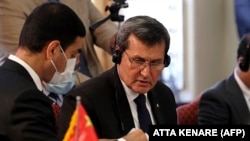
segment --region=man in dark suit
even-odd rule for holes
[[[77,61],[79,57],[79,51],[83,43],[83,39],[85,35],[85,27],[77,15],[68,7],[59,3],[45,3],[34,10],[28,17],[24,24],[20,35],[19,46],[15,55],[10,55],[3,65],[0,68],[0,92],[1,96],[0,103],[0,141],[58,141],[57,134],[56,123],[52,107],[52,102],[47,95],[48,95],[42,82],[45,82],[49,84],[59,84],[71,78]]]
[[[237,53],[237,65],[234,70],[232,74],[227,78],[217,83],[213,86],[203,92],[200,102],[198,114],[198,120],[199,124],[215,124],[213,125],[220,124],[250,124],[250,72],[249,68],[250,58],[250,34],[246,34],[248,35],[243,36],[239,45]]]
[[[124,22],[117,35],[116,44],[113,49],[113,61],[116,65],[114,67],[98,76],[91,79],[81,84],[65,96],[61,114],[59,118],[59,125],[61,126],[59,132],[59,137],[62,137],[66,131],[72,114],[75,108],[76,96],[82,96],[81,101],[86,109],[100,139],[101,138],[120,138],[128,133],[133,128],[141,128],[146,132],[149,125],[152,124],[170,124],[174,125],[177,124],[176,107],[174,96],[169,87],[159,81],[158,80],[163,68],[168,66],[170,62],[170,58],[167,53],[169,49],[170,37],[166,28],[159,21],[147,16],[137,16],[131,18]],[[140,118],[139,108],[134,100],[141,96],[146,98],[146,111],[150,112],[148,116],[151,123],[147,123],[146,127],[142,127],[141,120],[145,118]],[[133,141],[138,141],[135,137]]]

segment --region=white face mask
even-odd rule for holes
[[[72,78],[72,74],[73,75],[76,63],[76,58],[67,59],[67,58],[64,52],[61,47],[60,47],[64,55],[66,60],[67,60],[66,64],[66,68],[65,68],[64,72],[60,73],[60,71],[59,73],[53,61],[51,60],[50,60],[56,71],[53,76],[49,83],[50,84],[60,84],[64,82],[65,81],[67,81]]]
[[[74,87],[75,83],[76,76],[74,75],[72,75],[72,77],[70,79],[63,82],[59,84],[45,84],[45,88],[50,92],[52,92],[56,94],[63,95],[67,93]]]

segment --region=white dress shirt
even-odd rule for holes
[[[243,93],[245,99],[248,106],[249,111],[250,113],[250,90],[242,81],[239,77],[236,72],[236,68],[234,71],[234,76],[236,80],[236,81]]]
[[[27,63],[16,56],[11,54],[12,55],[9,55],[8,59],[9,59],[16,62],[25,68],[28,72],[36,86],[38,90],[39,90],[45,94],[47,97],[49,94],[49,92],[43,87],[40,77],[38,75]],[[57,95],[60,97],[56,100],[52,99],[54,98],[49,97],[52,101],[56,102],[59,106],[61,106],[63,101],[63,96],[61,95]]]
[[[36,72],[25,62],[16,56],[14,55],[9,55],[8,59],[9,59],[16,62],[25,68],[28,72],[32,78],[35,84],[38,89],[38,90],[43,91],[43,87],[40,79]]]

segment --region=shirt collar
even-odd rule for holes
[[[140,94],[136,93],[129,88],[127,86],[124,82],[120,79],[124,89],[129,102],[129,103],[134,101],[134,99]],[[147,93],[145,93],[146,99],[147,97]]]
[[[245,97],[248,97],[246,98],[250,99],[250,90],[242,81],[239,77],[235,68],[234,72],[234,76],[236,80],[236,82],[237,82]]]

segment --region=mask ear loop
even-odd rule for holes
[[[53,61],[51,59],[50,61],[56,71],[57,73],[58,71]]]
[[[59,43],[59,46],[66,60],[66,67],[68,64],[67,65],[68,59],[63,49],[62,48],[62,47]],[[56,70],[58,72],[56,68],[54,63],[52,63]],[[52,60],[52,62],[53,62],[53,61]],[[64,69],[64,71],[65,71],[65,70]]]
[[[74,73],[73,71],[73,75],[75,75],[78,82],[80,85],[81,80],[80,82],[80,77],[78,73],[78,69],[79,71],[80,69],[79,67]],[[64,51],[61,46],[60,44],[60,50],[61,48],[62,52],[64,55],[66,59],[67,60],[68,60],[66,55]],[[54,65],[56,64],[52,63],[54,67],[56,66]],[[56,69],[56,68],[55,67],[55,69]]]
[[[67,59],[68,59],[64,51],[61,46],[62,45],[59,46],[63,54],[67,61]]]

